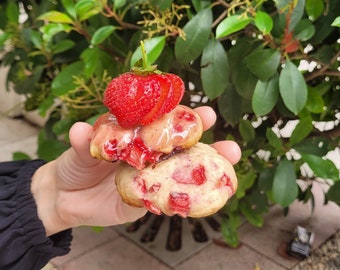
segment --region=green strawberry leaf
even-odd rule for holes
[[[110,34],[116,30],[116,28],[115,26],[107,25],[109,26],[104,26],[96,30],[96,31],[93,35],[90,42],[91,42],[92,45],[97,45],[101,43],[107,38],[111,35]]]
[[[245,28],[252,20],[249,18],[243,17],[239,15],[231,15],[226,18],[219,23],[216,29],[216,37],[217,39],[222,38],[241,30]]]
[[[328,159],[323,159],[325,158],[316,155],[308,154],[301,154],[302,158],[308,165],[315,174],[317,176],[326,179],[330,179],[334,181],[338,181],[339,179],[339,170],[332,161]]]

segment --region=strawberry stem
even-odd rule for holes
[[[146,68],[150,67],[149,59],[148,59],[146,51],[144,46],[144,42],[142,41],[140,41],[141,50],[142,54],[142,58],[143,66],[142,64],[143,69],[148,69]]]

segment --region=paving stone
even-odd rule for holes
[[[109,270],[115,269],[124,270],[132,270],[136,269],[141,270],[149,270],[153,269],[162,270],[170,270],[170,269],[152,256],[147,253],[136,245],[127,240],[122,237],[119,237],[106,244],[100,246],[75,259],[63,264],[59,268],[62,270]]]
[[[105,228],[99,232],[95,231],[92,227],[80,227],[73,229],[72,236],[73,234],[73,240],[71,244],[71,252],[64,256],[53,258],[51,262],[57,266],[60,266],[65,263],[73,260],[95,249],[100,249],[101,246],[111,241],[113,241],[119,236],[116,232],[109,228]]]

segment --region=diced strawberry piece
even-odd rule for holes
[[[115,160],[119,158],[117,156],[118,152],[117,145],[118,143],[116,139],[114,139],[106,142],[103,147],[104,147],[104,151],[108,156],[110,159]]]
[[[147,147],[145,145],[143,141],[138,137],[137,137],[131,143],[130,142],[128,146],[129,152],[128,150],[129,155],[125,156],[123,160],[130,164],[132,166],[139,170],[144,168],[147,163],[156,163],[159,159],[162,154],[162,153],[154,151],[152,151]]]
[[[143,199],[144,207],[151,212],[155,214],[160,215],[162,213],[160,209],[161,208],[159,208],[153,204],[148,200]]]
[[[199,165],[199,166],[193,169],[192,172],[192,178],[194,182],[196,185],[200,185],[206,182],[205,167],[203,165]]]
[[[174,213],[179,215],[183,217],[187,217],[189,213],[191,204],[189,196],[187,193],[179,192],[171,192],[169,195],[169,203],[170,211],[171,209]]]
[[[138,190],[139,190],[144,194],[148,193],[147,192],[147,189],[145,179],[139,177],[135,177],[137,178],[134,178],[134,182],[136,182],[138,186]]]
[[[148,192],[150,193],[154,193],[159,191],[161,187],[161,183],[158,182],[154,184],[149,188]]]

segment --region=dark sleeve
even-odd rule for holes
[[[31,270],[41,269],[54,257],[67,254],[70,250],[70,244],[72,239],[71,230],[64,231],[49,237],[45,237],[45,230],[41,221],[38,217],[36,204],[30,190],[31,178],[35,171],[46,162],[37,159],[32,161],[17,161],[0,163],[0,269],[7,270],[20,270],[24,269]]]

